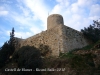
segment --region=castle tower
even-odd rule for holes
[[[56,27],[61,24],[62,25],[64,25],[63,18],[61,15],[57,14],[54,14],[50,15],[47,19],[47,30],[52,28]]]
[[[81,48],[86,46],[90,44],[88,42],[87,40],[84,36],[83,34],[78,31],[74,29],[64,25],[63,17],[61,15],[57,14],[53,14],[49,16],[48,15],[47,22],[47,30],[35,35],[24,40],[21,40],[18,45],[19,48],[23,46],[28,46],[26,45],[37,47],[35,48],[39,48],[41,44],[42,45],[44,46],[42,47],[50,47],[47,49],[50,49],[50,52],[44,53],[48,56],[59,56],[60,53],[63,53],[71,51],[71,50]]]

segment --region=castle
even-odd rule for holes
[[[63,17],[61,15],[57,14],[54,14],[50,15],[47,19],[47,29],[46,31],[42,31],[41,33],[35,35],[23,40],[19,40],[20,47],[28,45],[31,46],[36,46],[34,47],[38,48],[40,44],[46,45],[50,47],[51,51],[51,56],[59,56],[60,53],[64,53],[77,48],[81,48],[88,45],[89,43],[82,33],[69,27],[64,25]]]

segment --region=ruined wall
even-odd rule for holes
[[[88,42],[81,32],[78,31],[64,25],[61,25],[60,23],[60,25],[54,28],[49,29],[33,36],[26,39],[20,42],[22,48],[22,46],[24,46],[28,45],[31,46],[35,46],[36,48],[40,48],[39,47],[41,44],[49,46],[49,47],[52,53],[48,56],[59,56],[60,52],[65,53],[63,52],[67,52],[76,48],[81,48],[89,44]]]
[[[28,45],[31,46],[36,46],[34,47],[39,48],[40,43],[41,44],[49,46],[49,47],[52,51],[50,52],[52,52],[50,56],[59,56],[60,50],[62,47],[62,42],[63,44],[61,37],[62,39],[62,34],[61,36],[62,32],[61,29],[62,25],[58,25],[60,26],[47,30],[33,36],[28,38],[25,40],[24,40],[20,43],[20,47]]]
[[[52,14],[54,15],[50,15],[48,18],[47,23],[47,30],[33,36],[21,41],[22,42],[18,42],[20,43],[20,47],[28,45],[31,46],[35,46],[36,48],[40,48],[39,47],[41,44],[49,46],[50,50],[51,50],[51,54],[48,56],[59,56],[60,52],[65,53],[63,52],[67,52],[76,48],[81,48],[89,44],[86,39],[83,35],[83,34],[78,31],[75,30],[69,27],[64,25],[63,22],[63,17],[61,15],[57,14]]]
[[[89,43],[82,33],[69,27],[64,25],[63,30],[63,42],[64,52],[68,52],[69,51],[77,48],[81,48],[88,45]]]

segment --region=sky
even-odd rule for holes
[[[29,37],[39,33],[46,30],[47,28],[47,17],[52,14],[59,14],[63,16],[64,21],[64,25],[68,26],[75,29],[79,31],[85,27],[87,27],[94,22],[92,21],[94,20],[98,20],[100,17],[100,0],[0,0],[0,45],[1,47],[4,43],[5,42],[9,40],[10,36],[10,32],[12,31],[12,27],[14,27],[15,31],[15,37],[17,37],[25,39]]]

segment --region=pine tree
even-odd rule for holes
[[[10,37],[9,41],[4,43],[4,44],[0,49],[0,68],[2,68],[5,64],[7,61],[8,59],[9,61],[9,58],[13,53],[15,49],[15,42],[14,31],[15,33],[14,28],[12,28],[12,32],[10,33]]]
[[[95,28],[100,29],[100,21],[96,20],[97,21],[93,20],[94,24],[93,25]]]
[[[93,20],[93,24],[86,28],[86,27],[80,31],[86,36],[86,37],[94,42],[94,43],[98,41],[99,39],[100,41],[100,21],[96,20],[98,21]]]
[[[10,53],[10,55],[14,52],[15,48],[15,39],[14,34],[15,36],[14,32],[15,32],[14,28],[12,28],[12,32],[10,32],[10,40],[8,41],[10,49],[11,49],[9,53]]]

